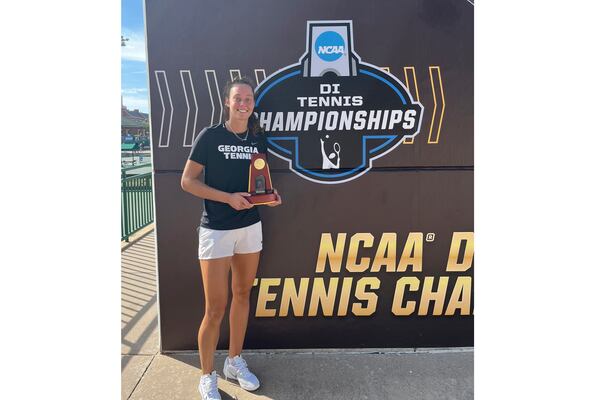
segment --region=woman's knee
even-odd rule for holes
[[[233,300],[237,301],[248,302],[251,290],[251,287],[246,288],[242,287],[233,287],[232,290]]]
[[[220,323],[224,316],[226,307],[226,302],[221,304],[207,304],[205,308],[205,314],[204,318],[208,320],[208,322],[213,323]]]

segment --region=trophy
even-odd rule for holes
[[[273,189],[268,165],[266,161],[266,156],[264,153],[252,154],[249,173],[249,185],[248,192],[250,196],[245,198],[252,204],[259,205],[272,203],[277,201],[277,195],[275,194]]]

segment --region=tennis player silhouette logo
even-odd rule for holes
[[[325,142],[321,137],[320,141],[321,143],[322,163],[322,167],[324,170],[331,169],[339,169],[340,163],[340,146],[338,142],[335,142],[333,146],[333,151],[327,155],[325,148]],[[337,158],[337,162],[334,164],[331,160]],[[330,135],[326,135],[326,139],[328,139]]]

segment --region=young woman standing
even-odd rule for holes
[[[198,334],[198,342],[202,372],[198,389],[203,400],[221,399],[217,387],[217,375],[213,365],[215,352],[218,341],[221,321],[224,315],[228,299],[228,279],[230,268],[232,275],[232,301],[229,314],[230,331],[229,354],[225,361],[223,372],[225,377],[237,379],[242,388],[252,391],[259,387],[259,380],[249,369],[241,355],[249,314],[249,297],[258,266],[260,253],[262,249],[262,229],[258,209],[247,200],[250,159],[253,153],[267,153],[266,138],[254,113],[254,86],[248,78],[240,78],[228,83],[224,89],[224,112],[226,122],[203,129],[196,140],[184,169],[181,184],[184,190],[204,200],[204,211],[199,231],[199,259],[205,295],[205,313]],[[269,206],[281,205],[281,198],[277,193],[277,201]],[[204,172],[204,183],[199,179]]]

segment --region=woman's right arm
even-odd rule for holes
[[[182,176],[181,183],[182,189],[187,192],[200,198],[216,201],[228,204],[233,208],[239,211],[245,209],[252,208],[253,204],[249,203],[244,197],[250,195],[247,193],[228,193],[210,187],[200,180],[200,176],[204,169],[205,166],[192,160],[187,160]]]

